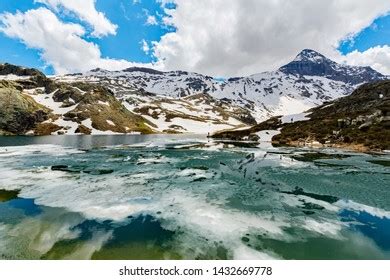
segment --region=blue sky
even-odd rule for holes
[[[17,40],[9,38],[2,33],[0,33],[0,61],[5,62],[21,65],[25,65],[33,67],[41,67],[43,64],[40,58],[38,51],[36,50],[26,48],[24,44]],[[21,0],[19,1],[0,1],[0,13],[7,12],[14,12],[19,9],[22,10],[26,10],[34,6],[31,1],[25,0]]]
[[[370,0],[361,0],[358,5],[354,0],[320,0],[306,3],[296,0],[291,0],[292,6],[277,7],[281,3],[264,0],[252,1],[224,0],[113,0],[0,0],[0,62],[7,62],[19,65],[38,68],[48,74],[84,71],[96,67],[116,70],[132,66],[154,67],[163,70],[183,70],[199,72],[220,77],[243,75],[276,69],[293,58],[302,49],[311,48],[321,52],[333,59],[355,65],[373,66],[378,71],[390,74],[390,5],[388,0],[378,0],[374,3]],[[35,33],[44,35],[36,40],[30,35]],[[83,9],[82,5],[89,2],[89,9]],[[307,16],[307,10],[311,10],[312,16]],[[322,5],[327,5],[326,11]],[[351,8],[345,9],[349,4]],[[50,29],[51,24],[55,30]]]
[[[101,38],[96,38],[85,35],[84,39],[99,45],[102,55],[115,59],[124,59],[137,62],[144,63],[155,61],[155,58],[150,54],[145,53],[142,49],[142,39],[148,42],[157,41],[167,32],[174,30],[175,28],[158,25],[152,25],[146,24],[148,16],[155,16],[159,21],[162,18],[157,15],[163,15],[164,11],[159,3],[154,0],[143,0],[142,3],[135,1],[112,0],[108,1],[102,0],[96,1],[96,9],[103,12],[108,19],[118,26],[116,35],[112,35]],[[0,61],[21,65],[38,68],[49,74],[54,74],[54,69],[46,64],[40,57],[40,50],[28,48],[24,43],[17,39],[7,37],[5,34],[0,32]],[[17,11],[23,12],[40,7],[45,7],[45,5],[40,3],[36,3],[32,0],[0,0],[0,13],[8,12],[13,13]],[[59,18],[67,22],[74,22],[82,25],[87,29],[91,29],[86,24],[79,20],[75,16],[64,14],[58,14]]]
[[[149,25],[145,24],[148,16],[153,16],[160,20],[158,14],[164,15],[164,12],[160,5],[154,0],[145,0],[141,3],[121,0],[115,0],[105,1],[101,0],[97,2],[97,9],[104,12],[107,17],[113,22],[119,26],[116,36],[109,36],[99,40],[92,40],[99,45],[102,53],[114,58],[123,59],[145,63],[152,61],[153,57],[145,53],[140,46],[142,40],[150,41],[157,41],[166,33],[174,28],[163,27],[160,25]]]
[[[372,47],[380,45],[390,45],[390,17],[388,14],[387,16],[383,16],[377,19],[368,27],[364,29],[352,38],[344,41],[340,44],[339,49],[343,54],[347,54],[355,50],[363,52]]]

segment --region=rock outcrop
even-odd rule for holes
[[[38,124],[43,122],[49,118],[50,114],[50,110],[34,101],[34,99],[26,95],[22,94],[22,87],[16,83],[8,81],[0,81],[0,134],[7,135],[12,135],[25,134],[34,129],[35,129]]]
[[[81,83],[62,83],[53,81],[37,70],[24,68],[3,63],[0,67],[0,135],[25,135],[80,134],[135,133],[146,134],[153,133],[152,124],[147,120],[129,111],[114,95],[109,89],[95,84]]]

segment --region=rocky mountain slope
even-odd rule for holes
[[[50,115],[50,110],[36,102],[31,97],[21,94],[22,87],[16,83],[8,81],[0,81],[0,135],[9,134],[24,134],[34,128],[40,123],[48,119]]]
[[[214,135],[214,138],[234,140],[262,140],[261,136],[265,131],[269,133],[276,130],[272,138],[272,142],[282,144],[297,146],[315,146],[342,147],[351,148],[364,151],[369,150],[390,150],[390,81],[380,81],[366,84],[360,87],[349,96],[332,101],[310,110],[304,114],[287,117],[275,117],[248,129],[238,130],[222,131]]]
[[[312,50],[305,49],[301,52],[292,62],[280,68],[280,71],[286,74],[292,74],[304,76],[321,76],[331,80],[343,82],[352,86],[384,79],[386,77],[369,67],[354,67],[346,65],[341,65]]]
[[[256,124],[256,120],[251,115],[247,109],[236,106],[222,100],[217,100],[206,93],[187,96],[179,99],[137,92],[138,93],[127,93],[119,95],[118,98],[130,111],[140,115],[154,124],[155,128],[159,131],[165,133],[198,133],[200,134],[211,133],[222,129],[247,126]]]
[[[305,145],[317,142],[325,145],[341,147],[352,147],[363,150],[367,149],[374,150],[390,150],[390,81],[383,81],[364,85],[359,88],[351,95],[337,100],[314,109],[307,116],[310,120],[285,124],[280,134],[274,137],[274,141],[294,145]]]
[[[352,93],[357,87],[363,83],[386,79],[386,77],[369,67],[354,67],[337,63],[312,50],[303,50],[293,61],[276,71],[257,74],[247,77],[240,77],[223,80],[195,73],[180,71],[164,72],[143,68],[131,68],[120,71],[108,71],[100,69],[96,69],[89,72],[56,77],[56,79],[65,82],[81,81],[102,84],[108,87],[117,94],[128,91],[144,91],[159,96],[178,99],[188,96],[206,93],[210,96],[218,100],[224,101],[248,110],[257,121],[262,121],[276,115],[296,114],[321,104],[326,101],[332,100]]]
[[[0,67],[0,92],[0,133],[7,135],[22,135],[26,134],[37,135],[64,134],[103,134],[126,133],[154,133],[153,124],[140,116],[132,113],[125,108],[122,103],[115,98],[112,92],[101,86],[84,83],[71,84],[54,82],[38,71],[33,69],[26,69],[12,65],[6,64]]]
[[[211,97],[205,93],[186,97],[181,99],[157,96],[142,90],[123,90],[115,94],[103,83],[94,83],[86,81],[63,82],[47,78],[44,74],[34,69],[28,69],[8,64],[0,65],[0,92],[4,108],[0,113],[5,116],[0,127],[2,134],[29,134],[38,135],[61,134],[112,134],[119,133],[123,134],[174,133],[206,133],[238,126],[254,125],[256,122],[248,110]],[[19,116],[23,109],[27,99],[32,105],[23,110],[24,119]],[[7,101],[6,94],[10,95],[12,91],[13,101]]]

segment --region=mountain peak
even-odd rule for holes
[[[163,72],[149,68],[141,67],[132,67],[122,70],[124,72],[140,72],[155,75],[160,75],[164,74]]]
[[[309,49],[305,49],[299,53],[294,60],[286,65],[283,66],[278,70],[286,74],[305,76],[317,76],[324,77],[336,81],[341,81],[353,85],[385,79],[386,77],[369,67],[348,66],[348,65],[339,64],[335,62],[314,50]]]
[[[328,59],[325,56],[316,51],[309,49],[304,49],[298,54],[294,60],[295,61],[305,61],[318,62],[316,63],[321,62]]]

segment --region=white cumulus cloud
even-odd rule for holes
[[[39,49],[44,60],[53,67],[57,73],[77,72],[86,71],[97,67],[114,70],[135,66],[153,67],[162,70],[187,70],[220,77],[241,76],[275,69],[290,61],[303,49],[310,48],[318,51],[340,62],[345,62],[355,65],[368,65],[383,73],[390,73],[390,53],[389,46],[376,46],[364,52],[355,51],[343,57],[337,50],[340,42],[348,38],[352,38],[363,29],[372,24],[374,20],[390,11],[390,0],[286,0],[156,0],[164,6],[165,15],[156,17],[146,12],[148,24],[160,24],[174,27],[172,31],[162,36],[160,40],[149,43],[141,40],[141,47],[147,54],[152,54],[157,62],[152,64],[137,64],[132,62],[102,57],[99,46],[84,39],[87,31],[79,24],[63,22],[54,13],[71,12],[93,28],[93,36],[103,36],[116,33],[117,26],[110,22],[103,13],[96,10],[96,0],[34,0],[45,4],[49,8],[39,8],[25,12],[7,13],[0,15],[0,31],[10,37],[18,39],[31,48]],[[173,5],[165,6],[172,3],[176,4],[176,8],[168,9]]]
[[[112,35],[116,34],[117,25],[110,22],[102,12],[97,11],[95,5],[97,0],[35,0],[35,2],[42,3],[58,11],[60,9],[64,9],[75,14],[82,20],[86,22],[93,27],[94,31],[92,33],[93,36],[100,37],[112,34]]]
[[[366,51],[362,52],[356,50],[348,54],[343,58],[345,63],[350,65],[361,66],[369,66],[383,74],[390,75],[390,46],[385,45],[383,46],[378,46],[370,48]]]
[[[99,47],[95,43],[88,42],[81,38],[85,33],[84,29],[80,24],[66,23],[60,21],[54,13],[48,9],[44,8],[37,8],[39,9],[30,10],[24,13],[18,12],[14,14],[8,13],[0,15],[0,31],[12,38],[19,39],[30,48],[33,48],[41,50],[42,59],[54,67],[57,74],[62,74],[72,72],[88,71],[94,68],[102,68],[110,70],[120,70],[128,67],[140,65],[124,60],[118,60],[102,57]]]
[[[337,47],[341,41],[354,35],[372,23],[374,19],[387,13],[390,9],[390,1],[386,0],[291,0],[287,1],[275,0],[160,0],[163,4],[173,1],[176,5],[176,9],[167,10],[169,17],[164,22],[173,25],[177,30],[163,36],[154,48],[154,54],[159,61],[163,61],[166,69],[180,69],[199,72],[216,76],[230,76],[250,74],[275,69],[291,60],[297,53],[306,48],[312,48],[332,58],[340,58]]]

